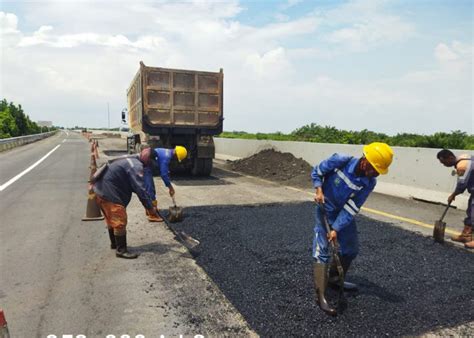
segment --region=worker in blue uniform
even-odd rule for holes
[[[339,255],[345,276],[352,261],[358,255],[358,241],[356,224],[354,219],[357,214],[376,184],[376,177],[380,174],[386,174],[393,158],[393,150],[385,143],[374,142],[363,147],[363,157],[357,158],[336,153],[314,167],[311,176],[315,190],[315,201],[319,204],[316,208],[316,224],[314,229],[313,252],[313,275],[318,304],[321,309],[330,315],[336,315],[336,310],[330,307],[325,298],[325,291],[328,283],[339,283],[335,267],[330,271],[331,258],[328,241],[337,241],[339,245]],[[324,208],[331,228],[328,234],[324,225],[320,208]],[[350,283],[344,283],[344,289],[355,289],[357,285]]]
[[[173,149],[159,148],[154,148],[152,154],[152,165],[145,168],[144,171],[144,175],[145,187],[148,193],[151,197],[153,201],[153,205],[155,209],[157,208],[156,191],[153,179],[153,174],[154,168],[158,171],[165,185],[169,190],[169,194],[173,197],[175,193],[174,187],[171,183],[169,173],[169,165],[174,156],[180,162],[187,157],[187,151],[185,147],[181,146],[177,146]],[[164,220],[155,214],[150,214],[148,210],[145,211],[150,222],[160,222]]]

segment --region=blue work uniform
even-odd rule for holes
[[[175,154],[175,149],[155,148],[153,154],[156,159],[155,163],[159,166],[160,175],[166,187],[170,188],[171,184],[169,174],[169,167],[171,160]],[[149,166],[144,168],[144,178],[146,190],[153,200],[156,200],[156,192],[154,183],[153,179],[153,175],[151,166]]]
[[[350,156],[337,153],[315,166],[311,174],[314,188],[322,187],[323,192],[325,199],[325,208],[329,223],[337,233],[337,238],[339,245],[340,254],[350,260],[354,259],[358,253],[358,238],[355,217],[371,192],[372,192],[376,184],[376,179],[356,175],[356,170],[359,160]],[[329,263],[330,259],[330,254],[328,246],[327,233],[322,218],[322,214],[318,206],[316,206],[316,224],[314,229],[313,252],[313,257],[320,263]]]

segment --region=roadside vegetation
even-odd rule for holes
[[[430,135],[421,135],[409,133],[403,133],[392,136],[367,130],[357,131],[352,131],[340,130],[330,126],[323,126],[313,123],[297,129],[290,133],[286,134],[280,132],[272,133],[248,133],[241,131],[224,132],[218,137],[230,138],[268,140],[289,141],[300,141],[320,143],[355,144],[367,144],[376,141],[385,142],[392,146],[415,147],[457,149],[463,149],[474,150],[474,136],[458,130],[450,133],[440,132]]]
[[[4,98],[0,103],[0,139],[7,138],[22,136],[27,135],[40,133],[42,128],[34,122],[30,120],[29,116],[25,114],[20,104],[18,106],[11,102],[9,102]]]

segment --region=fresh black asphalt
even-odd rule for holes
[[[311,251],[314,204],[306,203],[235,206],[212,206],[185,208],[185,221],[173,225],[200,240],[200,255],[196,260],[259,335],[266,337],[303,336],[396,336],[417,335],[440,328],[458,326],[474,319],[474,253],[447,244],[443,245],[434,243],[430,238],[361,216],[357,217],[360,247],[360,252],[346,279],[360,284],[360,291],[354,294],[347,294],[348,306],[344,313],[335,318],[327,317],[315,304],[312,280]],[[333,302],[336,298],[336,291],[332,291],[327,294]]]

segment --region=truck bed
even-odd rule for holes
[[[140,68],[133,81],[127,93],[129,109],[130,124],[132,129],[146,132],[150,134],[163,133],[164,129],[176,128],[180,129],[201,130],[203,134],[213,135],[222,132],[223,110],[223,71],[217,72],[209,72],[153,67],[148,67],[140,62]]]

